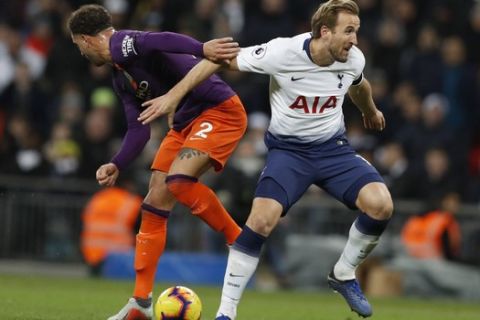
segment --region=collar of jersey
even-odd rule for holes
[[[310,37],[306,39],[305,40],[303,44],[303,49],[306,53],[310,60],[314,63],[314,62],[311,56],[310,49],[310,43],[312,39],[311,35],[310,33]]]

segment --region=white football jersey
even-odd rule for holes
[[[318,66],[311,60],[309,48],[311,33],[304,33],[291,38],[276,38],[265,44],[250,47],[242,48],[236,59],[240,70],[270,75],[270,101],[272,117],[268,130],[278,138],[287,141],[306,143],[326,141],[334,136],[345,132],[342,106],[345,94],[354,81],[361,82],[365,59],[361,50],[354,46],[350,49],[347,62],[343,63],[335,61],[332,65],[324,67]]]

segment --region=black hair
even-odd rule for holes
[[[88,5],[84,5],[72,13],[68,20],[67,24],[68,28],[73,35],[79,34],[83,34],[93,36],[106,29],[112,27],[112,19],[110,14],[103,6],[94,4],[90,4]]]

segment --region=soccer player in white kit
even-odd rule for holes
[[[310,185],[315,184],[350,208],[360,211],[350,230],[346,245],[339,259],[328,276],[328,284],[334,290],[341,293],[352,310],[364,317],[371,316],[372,310],[355,277],[355,270],[374,248],[391,218],[393,206],[390,194],[377,170],[355,152],[346,139],[342,108],[344,97],[347,93],[362,113],[365,127],[369,129],[384,130],[385,122],[382,112],[377,109],[373,100],[369,83],[362,74],[365,63],[365,59],[360,49],[356,47],[358,30],[360,26],[359,9],[353,0],[330,0],[320,6],[312,18],[312,32],[301,34],[291,38],[276,38],[265,44],[242,49],[236,58],[226,63],[230,69],[270,75],[270,99],[272,118],[264,140],[269,150],[265,167],[259,179],[250,215],[241,233],[230,249],[223,287],[221,302],[216,320],[232,320],[236,318],[238,303],[247,284],[257,267],[262,245],[280,219],[297,200],[304,194]],[[198,65],[166,95],[147,102],[139,120],[147,123],[161,115],[171,113],[184,95],[211,74],[218,70],[219,66],[204,60]]]

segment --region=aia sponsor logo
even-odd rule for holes
[[[327,109],[332,109],[336,108],[337,104],[337,96],[331,96],[327,98],[321,98],[317,96],[312,99],[307,99],[305,96],[298,96],[294,102],[288,107],[290,108],[306,114],[319,114],[323,113]]]

